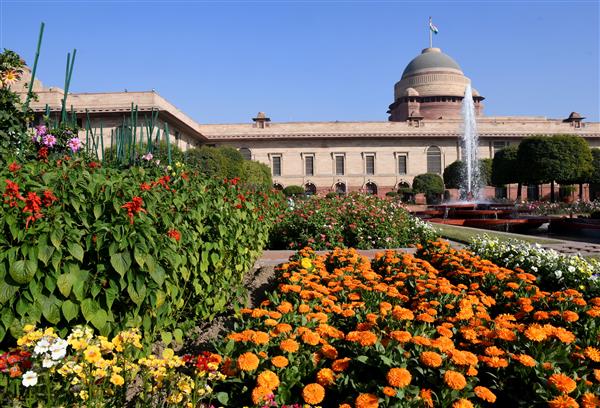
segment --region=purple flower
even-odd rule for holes
[[[142,160],[143,159],[147,161],[151,161],[153,158],[153,154],[149,152],[148,153],[142,156]]]
[[[81,142],[79,138],[78,137],[74,137],[67,142],[67,146],[71,149],[73,153],[76,153],[81,147]]]
[[[42,137],[42,144],[43,144],[49,148],[51,148],[56,144],[56,140],[57,141],[55,136],[51,134],[47,134],[43,136]]]
[[[36,130],[37,135],[41,137],[47,134],[47,127],[44,125],[40,125],[35,128]]]

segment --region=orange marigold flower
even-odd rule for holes
[[[562,342],[566,344],[569,344],[576,340],[574,339],[576,338],[574,334],[566,329],[561,327],[557,327],[552,330],[552,335],[558,339]]]
[[[384,387],[383,388],[383,392],[386,396],[393,397],[395,396],[397,392],[395,388],[387,386],[386,386]]]
[[[419,360],[425,365],[429,367],[435,368],[441,366],[442,362],[442,357],[438,353],[429,351],[426,351],[420,354]]]
[[[394,387],[403,388],[410,384],[411,380],[412,380],[412,376],[408,370],[404,368],[391,368],[388,372],[386,376],[388,384]]]
[[[538,324],[531,324],[525,331],[525,335],[528,339],[533,341],[540,342],[546,339],[547,337],[547,333],[543,326],[542,326]]]
[[[524,354],[519,354],[521,355],[514,355],[513,358],[523,365],[529,367],[533,367],[537,365],[537,363],[535,359],[528,355]]]
[[[478,371],[475,367],[471,366],[470,366],[468,370],[466,371],[466,375],[472,377],[477,376],[478,372]]]
[[[501,356],[505,354],[505,352],[501,349],[495,346],[490,346],[485,349],[485,354],[489,356]]]
[[[279,377],[274,372],[269,370],[265,370],[258,375],[257,380],[257,386],[262,387],[272,390],[276,389],[280,383]]]
[[[239,356],[237,361],[237,365],[240,370],[247,371],[251,371],[255,370],[258,366],[259,362],[259,358],[254,353],[250,352],[246,352]]]
[[[355,407],[358,408],[376,408],[379,406],[378,401],[378,397],[375,395],[367,393],[362,393],[356,398],[355,403]]]
[[[341,372],[345,371],[348,367],[351,359],[346,357],[341,359],[336,360],[332,363],[332,367],[333,371],[337,372]]]
[[[271,357],[271,362],[275,367],[280,368],[286,367],[289,363],[288,359],[286,357],[282,356],[276,356],[272,358]]]
[[[292,353],[296,352],[299,348],[299,343],[292,339],[284,339],[280,344],[280,349],[285,352]]]
[[[340,403],[339,408],[351,408],[353,407],[349,404],[345,403],[341,404]]]
[[[252,400],[255,405],[259,405],[263,403],[267,402],[269,396],[272,395],[272,390],[264,387],[258,386],[252,390],[251,396]]]
[[[555,373],[550,376],[548,381],[559,391],[565,393],[570,393],[576,389],[576,382],[568,376],[564,374],[560,373]]]
[[[270,338],[269,334],[261,331],[256,331],[251,335],[250,340],[255,344],[259,345],[263,345],[269,343]]]
[[[290,302],[284,301],[277,306],[277,310],[282,313],[288,313],[292,311],[293,310],[293,306]]]
[[[487,402],[494,403],[496,400],[496,395],[491,392],[488,388],[481,386],[476,386],[474,389],[475,395],[479,398]]]
[[[326,344],[322,346],[321,350],[320,350],[323,356],[330,359],[336,359],[338,355],[337,349],[329,344]]]
[[[316,379],[317,383],[323,386],[323,387],[327,387],[330,386],[335,383],[335,375],[334,371],[328,368],[323,368],[317,372]]]
[[[436,331],[441,335],[449,338],[453,337],[453,332],[449,329],[445,327],[441,326],[440,326],[436,328]]]
[[[467,399],[459,399],[453,403],[452,408],[474,408],[473,404]]]
[[[311,307],[305,304],[300,304],[298,307],[298,312],[304,314],[309,312]]]
[[[588,346],[590,347],[585,348],[584,353],[586,357],[595,362],[600,362],[600,350],[594,347]]]
[[[444,375],[444,382],[451,388],[455,390],[461,390],[465,387],[467,383],[465,377],[461,373],[451,370],[447,370]]]
[[[395,319],[402,320],[413,320],[414,316],[413,312],[409,309],[397,306],[393,308],[392,315]]]
[[[596,381],[600,382],[600,369],[594,369],[594,377],[596,380]]]
[[[316,345],[320,343],[321,338],[318,333],[308,330],[302,334],[301,338],[304,343],[311,345]]]
[[[420,390],[419,396],[427,407],[432,408],[434,407],[433,402],[432,395],[432,391],[429,389],[424,388]]]
[[[586,392],[583,396],[581,400],[581,402],[582,408],[595,408],[600,407],[600,398],[596,395],[593,394],[589,392]]]
[[[391,332],[390,333],[390,337],[395,340],[399,342],[404,343],[410,341],[412,337],[411,333],[410,333],[406,331],[393,331]]]
[[[277,324],[274,329],[274,333],[279,334],[290,332],[292,330],[292,326],[286,323],[279,323],[281,324]]]
[[[571,311],[564,311],[562,314],[563,319],[567,322],[574,322],[578,320],[579,319],[579,315],[575,312]]]
[[[325,394],[325,390],[322,385],[316,383],[312,383],[307,385],[303,389],[302,394],[304,401],[308,404],[317,404],[323,401]]]
[[[562,395],[550,401],[548,401],[548,406],[551,408],[578,408],[579,404],[572,398],[567,395]]]

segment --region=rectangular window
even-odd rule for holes
[[[272,175],[276,177],[282,176],[281,175],[281,156],[272,156]]]
[[[343,176],[345,173],[345,157],[342,155],[336,155],[335,158],[335,174],[339,176]]]
[[[406,175],[407,173],[407,156],[405,155],[398,155],[398,174],[401,175]]]
[[[308,176],[314,176],[314,156],[310,155],[306,156],[305,157],[305,175]]]
[[[493,146],[492,144],[493,150],[493,155],[494,155],[499,151],[503,149],[509,145],[509,142],[505,141],[493,141]]]
[[[375,156],[373,155],[366,155],[365,158],[365,166],[366,174],[369,175],[374,175],[375,173]]]

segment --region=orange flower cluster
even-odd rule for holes
[[[426,406],[465,407],[495,403],[502,406],[525,401],[555,407],[596,407],[600,391],[600,320],[600,298],[590,298],[575,289],[548,293],[536,285],[536,277],[524,271],[501,268],[466,251],[456,251],[443,242],[436,242],[412,255],[390,251],[379,254],[371,261],[351,249],[337,249],[324,256],[317,256],[309,249],[302,250],[278,268],[279,282],[277,289],[258,308],[241,310],[241,329],[230,334],[225,360],[236,361],[238,369],[227,383],[229,394],[242,395],[258,405],[267,395],[279,404],[301,403],[333,407]]]

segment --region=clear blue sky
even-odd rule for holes
[[[248,122],[258,111],[265,111],[275,121],[387,120],[386,109],[393,100],[393,86],[409,61],[428,45],[427,21],[430,14],[440,31],[433,43],[455,59],[484,97],[487,115],[538,115],[561,118],[576,110],[592,121],[600,121],[599,8],[598,1],[336,1],[239,1],[235,2],[173,1],[20,1],[0,0],[0,46],[18,51],[30,64],[33,60],[40,21],[47,23],[37,76],[47,85],[63,86],[67,51],[77,48],[77,56],[71,89],[75,92],[92,92],[154,89],[200,123]]]

